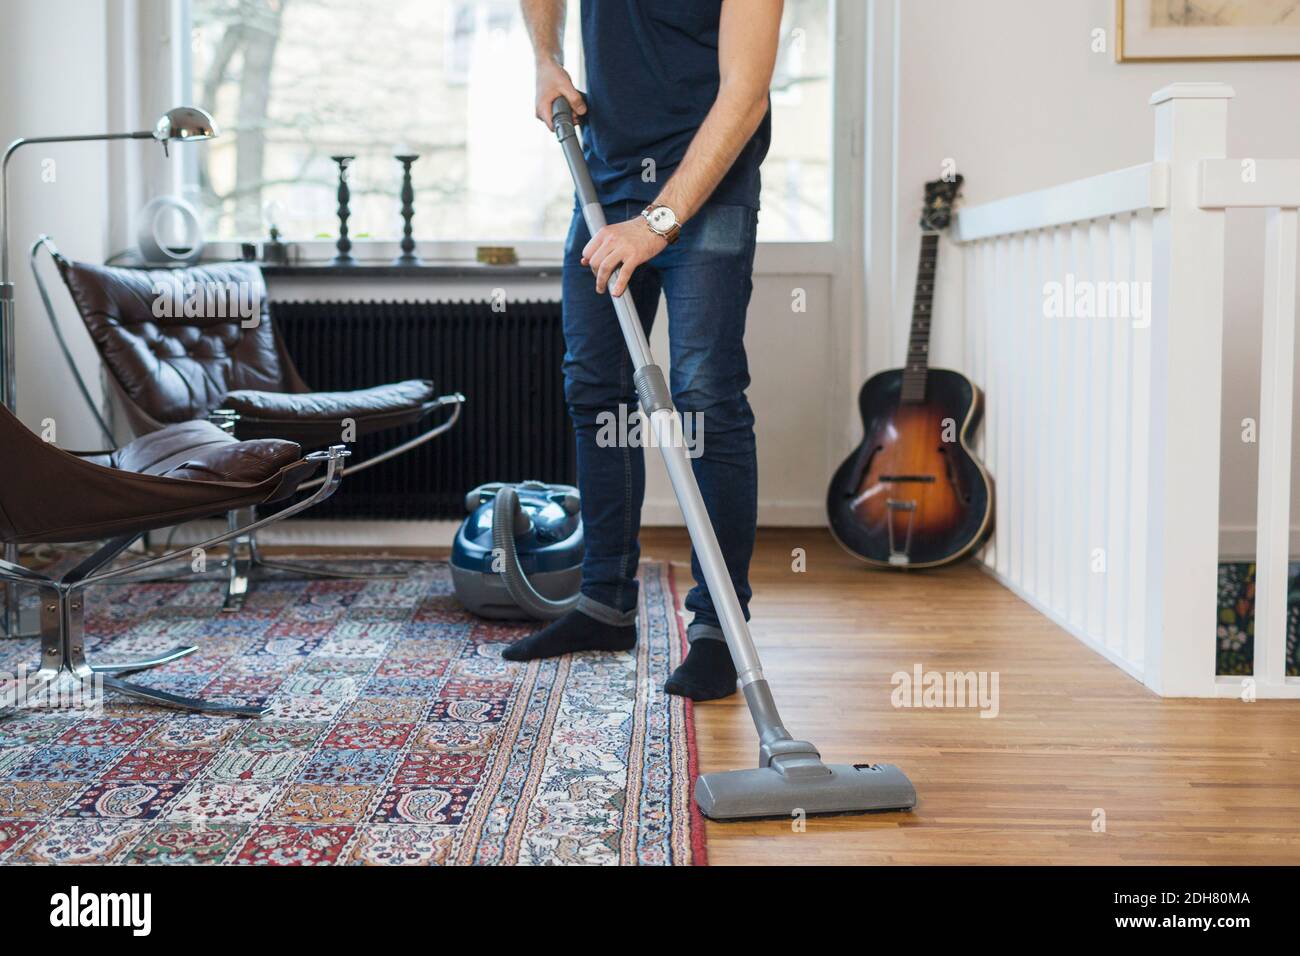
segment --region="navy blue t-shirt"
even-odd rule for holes
[[[716,99],[719,87],[718,38],[722,0],[581,0],[581,24],[586,73],[588,113],[585,118],[584,149],[597,192],[603,203],[632,200],[650,203],[672,175]],[[715,202],[759,208],[760,165],[770,145],[770,110],[710,199]],[[644,180],[647,159],[653,160],[653,181]]]

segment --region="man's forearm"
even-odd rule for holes
[[[563,46],[566,12],[566,0],[521,0],[521,11],[531,40],[536,60],[563,65]]]
[[[720,82],[718,96],[676,170],[656,200],[672,209],[680,223],[692,217],[714,192],[762,121],[768,107],[768,93],[778,48],[783,0],[724,0],[720,19],[718,50]]]
[[[729,95],[721,92],[692,141],[684,158],[655,201],[672,209],[680,223],[687,221],[700,209],[722,180],[757,129],[767,111],[767,88],[763,87],[761,91],[745,90]]]
[[[521,10],[535,53],[536,78],[535,115],[551,129],[553,125],[552,106],[557,97],[565,97],[578,121],[586,114],[586,104],[563,65],[563,57],[566,5],[565,0],[521,0]]]

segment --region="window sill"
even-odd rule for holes
[[[476,259],[477,243],[421,242],[416,250],[423,264],[416,266],[393,266],[392,262],[399,252],[396,243],[361,239],[354,243],[353,253],[361,257],[355,266],[334,266],[331,261],[335,251],[333,242],[315,240],[293,244],[294,262],[282,265],[258,263],[268,278],[320,278],[433,279],[450,278],[482,279],[494,276],[507,278],[558,277],[561,272],[563,243],[542,241],[494,242],[490,245],[511,245],[521,261],[511,266],[496,266],[479,263]],[[755,275],[803,275],[834,274],[837,264],[837,249],[833,242],[760,241],[756,250]],[[240,244],[228,241],[214,241],[205,247],[204,260],[230,261],[239,258]]]
[[[559,276],[561,272],[561,263],[546,263],[503,265],[464,262],[458,263],[437,262],[406,265],[360,262],[355,265],[337,265],[327,262],[284,265],[259,264],[263,275],[268,278],[329,278],[442,279],[451,278],[482,279],[491,277],[512,278],[543,278]]]

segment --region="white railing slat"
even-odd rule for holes
[[[1007,460],[1005,491],[1009,505],[1007,516],[1007,535],[1004,542],[1007,546],[1007,577],[1014,585],[1023,586],[1022,565],[1024,552],[1023,491],[1024,407],[1021,397],[1025,374],[1025,359],[1024,338],[1022,330],[1027,291],[1024,281],[1015,281],[1008,286],[1008,311],[1004,319],[1008,334],[1008,354],[1011,373],[1003,388],[1006,392]],[[1014,276],[1024,275],[1025,262],[1021,237],[1013,236],[1008,239],[1008,268]]]
[[[1131,426],[1129,448],[1129,528],[1128,551],[1130,564],[1127,624],[1128,638],[1125,658],[1141,666],[1145,660],[1146,604],[1148,587],[1147,544],[1147,519],[1150,490],[1149,482],[1150,391],[1151,373],[1151,328],[1149,315],[1146,324],[1133,328],[1129,371]],[[1150,212],[1140,212],[1132,216],[1130,238],[1133,280],[1151,289],[1153,281],[1152,248],[1152,216]]]
[[[1022,562],[1021,577],[1023,589],[1035,593],[1042,592],[1038,572],[1038,559],[1041,543],[1037,528],[1038,472],[1040,428],[1041,424],[1037,399],[1041,354],[1040,341],[1041,331],[1042,297],[1037,230],[1024,235],[1023,240],[1026,298],[1022,321],[1021,403],[1024,416],[1022,435],[1022,469],[1023,483],[1021,519]]]
[[[994,243],[995,259],[990,356],[990,391],[996,408],[989,421],[989,453],[996,475],[1005,476],[1005,427],[1007,399],[1003,372],[1006,353],[1006,290],[1012,280],[1006,265],[1006,239],[998,238]],[[1006,481],[999,479],[995,485],[995,509],[1000,526],[1006,515]],[[1000,539],[995,541],[992,553],[993,566],[999,574],[1006,575],[1007,550]]]
[[[1086,633],[1088,585],[1090,575],[1089,516],[1088,471],[1089,414],[1091,409],[1087,373],[1087,323],[1079,318],[1066,316],[1062,321],[1069,334],[1071,360],[1067,364],[1069,376],[1070,415],[1067,426],[1071,438],[1067,485],[1070,491],[1070,513],[1072,520],[1069,557],[1070,579],[1070,620],[1072,625]],[[1076,222],[1070,229],[1068,266],[1067,273],[1086,279],[1087,226]]]
[[[1111,341],[1109,360],[1109,444],[1107,487],[1107,556],[1105,643],[1109,650],[1124,657],[1128,651],[1127,593],[1130,570],[1128,527],[1130,521],[1129,456],[1131,445],[1132,411],[1130,396],[1130,357],[1134,317],[1113,318],[1110,323]],[[1133,271],[1130,224],[1131,213],[1107,222],[1107,243],[1112,281],[1125,283],[1132,289]]]
[[[1049,607],[1054,606],[1056,592],[1052,580],[1053,549],[1056,543],[1053,531],[1055,515],[1053,497],[1057,477],[1054,472],[1055,460],[1052,455],[1052,442],[1055,426],[1050,400],[1053,394],[1055,354],[1051,350],[1052,340],[1051,329],[1041,306],[1034,318],[1036,348],[1033,375],[1035,384],[1033,401],[1036,417],[1034,448],[1036,452],[1035,486],[1037,541],[1035,578],[1043,603]],[[1051,231],[1037,230],[1035,234],[1035,269],[1034,288],[1042,291],[1050,269]]]
[[[1071,532],[1073,520],[1069,496],[1069,453],[1072,442],[1068,422],[1070,410],[1067,385],[1069,376],[1059,366],[1054,369],[1056,376],[1053,407],[1055,425],[1052,432],[1054,451],[1054,496],[1053,555],[1054,565],[1052,593],[1055,600],[1053,607],[1059,620],[1067,620],[1070,612],[1070,557],[1073,547]],[[1061,276],[1067,272],[1069,229],[1062,227],[1053,229],[1051,267],[1054,275]],[[1054,356],[1060,357],[1070,353],[1068,330],[1064,319],[1048,319]]]
[[[1107,538],[1107,463],[1111,446],[1109,438],[1111,329],[1115,321],[1114,317],[1103,317],[1099,310],[1095,316],[1082,318],[1088,334],[1089,429],[1087,462],[1088,472],[1088,547],[1089,557],[1087,633],[1105,645],[1106,597],[1111,558]],[[1094,301],[1097,308],[1108,299],[1102,292],[1111,276],[1106,248],[1107,220],[1094,220],[1088,226],[1087,234],[1089,273],[1096,291]]]
[[[988,465],[992,459],[993,445],[991,437],[994,413],[991,399],[995,394],[993,390],[994,372],[993,368],[994,334],[996,327],[995,291],[997,286],[996,255],[996,245],[991,239],[982,243],[984,264],[983,273],[982,295],[984,322],[982,330],[982,355],[981,362],[985,399],[985,421],[980,433],[981,460]],[[983,550],[982,559],[990,570],[996,566],[997,537],[995,532]],[[996,480],[990,504],[994,509],[995,529],[1000,517],[996,512]]]
[[[1268,209],[1266,223],[1262,358],[1258,428],[1259,463],[1257,521],[1256,589],[1253,676],[1257,685],[1285,684],[1292,441],[1297,252],[1297,209]]]
[[[1035,420],[1031,399],[1032,368],[1036,357],[1033,345],[1033,316],[1041,310],[1041,291],[1025,282],[1022,286],[1024,292],[1018,317],[1019,359],[1018,391],[1019,417],[1017,460],[1019,487],[1017,506],[1017,516],[1019,523],[1019,577],[1024,587],[1033,587],[1033,563],[1035,554],[1033,517],[1034,497],[1032,466],[1034,455],[1033,437]],[[1020,237],[1020,252],[1023,274],[1028,277],[1033,276],[1033,234],[1029,233]]]

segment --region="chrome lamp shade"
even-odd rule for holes
[[[211,115],[198,107],[183,107],[172,108],[159,118],[152,132],[152,137],[163,145],[165,152],[170,141],[195,141],[211,139],[219,136],[219,131]]]

